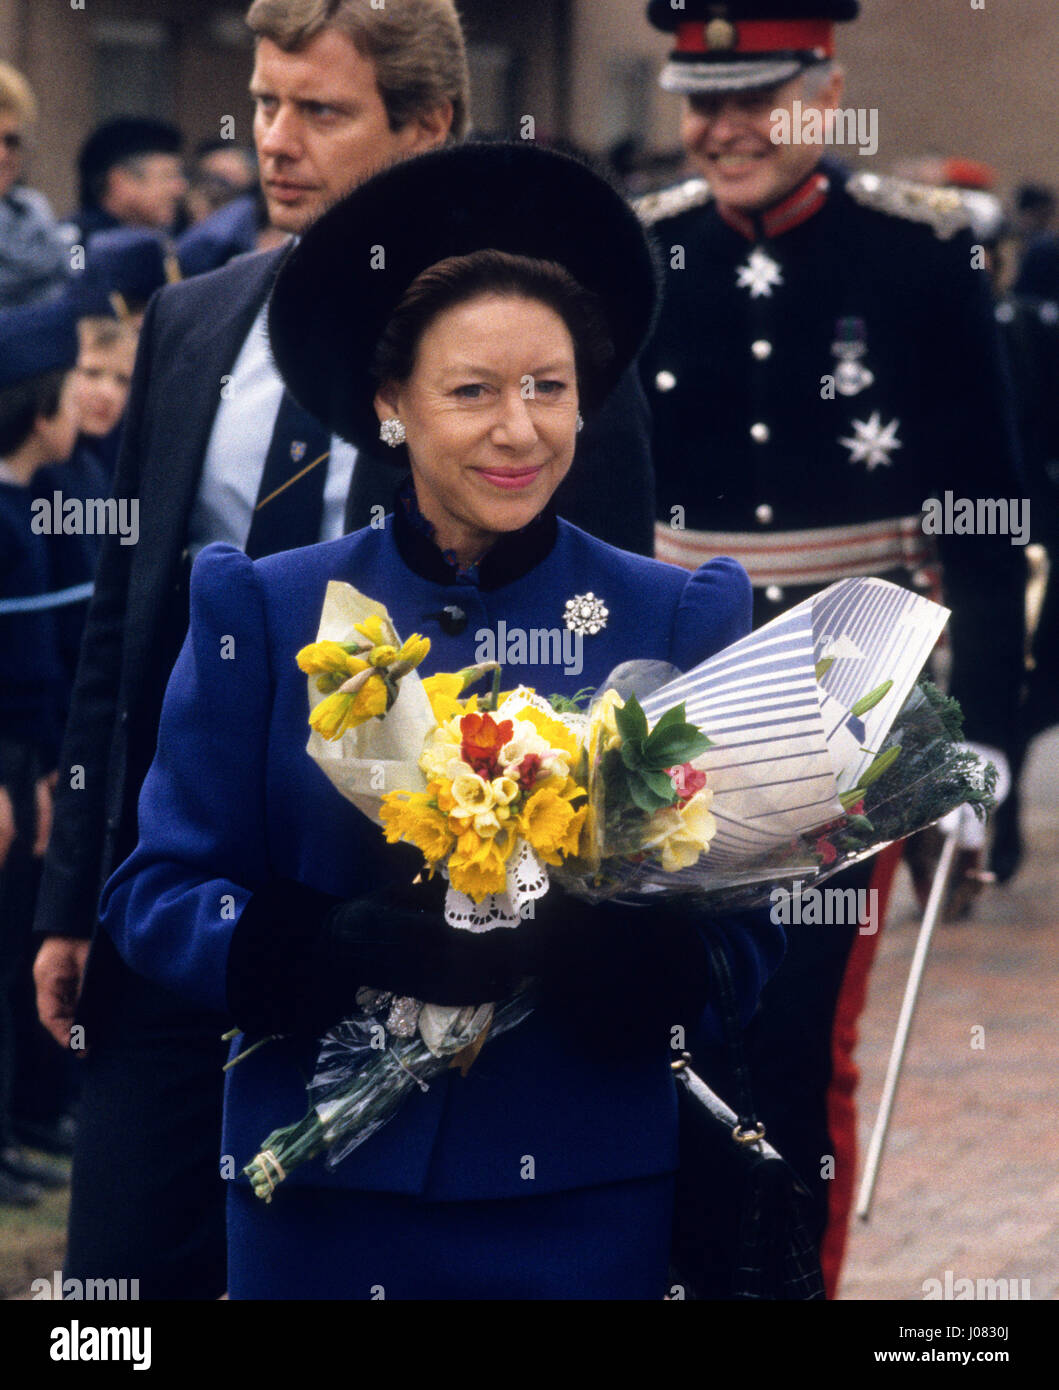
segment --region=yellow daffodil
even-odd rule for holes
[[[474,816],[473,823],[474,832],[483,838],[490,838],[496,835],[502,828],[501,822],[498,816],[498,809],[494,808]]]
[[[460,757],[461,739],[458,724],[443,725],[434,730],[427,740],[420,756],[419,765],[429,779],[436,780],[457,775],[449,769],[454,762],[461,765],[459,770],[469,770]]]
[[[554,786],[545,786],[531,794],[517,820],[520,832],[544,861],[553,866],[561,864],[561,853],[570,853],[563,846],[575,842],[584,818],[583,812],[575,812],[569,800],[560,795]],[[579,817],[575,834],[571,831],[576,817]]]
[[[453,888],[470,896],[476,902],[480,902],[490,893],[504,893],[506,886],[506,862],[517,840],[510,826],[505,826],[499,833],[487,839],[482,839],[470,831],[461,836],[456,849],[448,861],[450,880]]]
[[[559,846],[560,853],[565,857],[578,857],[581,852],[581,844],[585,823],[588,813],[588,807],[587,803],[575,811],[566,832]]]
[[[459,674],[440,673],[423,678],[422,684],[439,727],[467,712],[476,712],[478,705],[477,694],[464,700],[459,699],[463,686],[463,678]],[[456,736],[457,745],[461,740],[457,727]]]
[[[385,713],[388,701],[388,691],[381,677],[371,674],[365,682],[353,691],[339,691],[330,695],[315,706],[309,717],[310,726],[326,740],[339,739],[346,731],[354,728],[374,717]]]
[[[502,807],[507,807],[519,794],[521,789],[517,781],[507,776],[501,776],[492,780],[490,785],[493,793],[494,803]]]
[[[407,665],[408,670],[418,666],[430,651],[430,640],[414,632],[401,646],[397,654],[397,665]]]
[[[354,625],[356,631],[366,638],[369,644],[373,647],[381,645],[387,641],[390,635],[385,628],[382,617],[378,614],[371,614],[363,622]]]
[[[395,662],[397,655],[397,648],[389,644],[384,644],[374,647],[367,655],[367,659],[372,667],[388,666]]]
[[[306,645],[297,654],[296,661],[300,670],[309,675],[332,674],[342,674],[343,678],[352,673],[349,663],[354,660],[339,643],[327,639]],[[354,669],[362,669],[363,662]]]
[[[585,795],[584,789],[573,777],[567,776],[549,778],[542,786],[554,790],[559,796],[568,801],[574,800]]]
[[[465,816],[474,815],[490,810],[495,802],[491,784],[474,772],[469,771],[456,777],[451,783],[451,793],[458,813]]]
[[[456,850],[457,855],[464,861],[469,861],[483,849],[482,838],[476,834],[470,822],[463,822],[464,827],[458,835]]]
[[[711,789],[697,792],[683,807],[671,807],[657,813],[652,819],[653,830],[651,835],[643,841],[643,848],[660,848],[665,872],[673,872],[693,865],[707,849],[716,832],[716,819],[709,810],[713,794]]]
[[[368,663],[361,658],[350,654],[338,643],[326,640],[305,646],[296,656],[298,667],[307,674],[317,676],[316,687],[322,694],[334,693],[350,677],[367,668]]]
[[[608,689],[595,705],[591,715],[589,740],[590,756],[593,760],[600,754],[620,745],[622,740],[616,724],[615,709],[624,707],[624,702],[614,689]]]
[[[552,718],[531,706],[525,706],[517,713],[517,719],[531,724],[549,747],[565,755],[567,762],[573,762],[577,757],[580,750],[580,743],[578,735],[558,720]]]
[[[389,793],[383,798],[380,813],[387,842],[393,844],[401,840],[414,845],[424,856],[432,868],[449,854],[455,844],[455,837],[450,831],[447,818],[439,809],[431,804],[432,796],[428,793]]]

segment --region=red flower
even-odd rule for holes
[[[513,723],[509,720],[497,722],[488,714],[469,713],[460,720],[460,727],[462,736],[461,753],[464,761],[479,775],[489,781],[498,774],[498,759],[500,751],[511,739],[513,734]]]
[[[525,790],[530,790],[541,776],[543,763],[541,755],[533,753],[526,753],[519,761],[517,769],[517,777],[520,784]]]
[[[700,791],[706,786],[707,778],[705,772],[695,769],[689,762],[666,769],[668,774],[678,795],[677,805],[682,808]]]
[[[828,865],[834,862],[837,858],[837,852],[835,846],[827,838],[822,836],[816,840],[816,851],[821,857],[821,861],[823,865]]]

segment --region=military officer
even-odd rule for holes
[[[951,607],[952,687],[963,703],[968,737],[1002,748],[1014,727],[1022,652],[1024,552],[1008,535],[940,535],[934,538],[935,500],[1021,497],[1011,417],[983,257],[976,255],[960,193],[885,178],[865,167],[877,143],[877,113],[842,109],[843,75],[834,63],[836,23],[857,17],[857,0],[651,1],[647,17],[676,40],[660,84],[685,99],[681,137],[699,176],[640,201],[641,216],[653,225],[668,270],[663,314],[640,363],[653,412],[657,495],[656,557],[691,567],[718,553],[736,557],[752,575],[757,625],[841,577],[870,574],[930,588],[936,552],[944,564],[944,597]],[[854,1173],[853,1046],[875,936],[836,926],[792,933],[790,951],[751,1030],[756,1100],[775,1142],[817,1187],[829,1291],[836,1289]],[[881,921],[885,887],[876,864]]]

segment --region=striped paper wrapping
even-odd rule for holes
[[[718,829],[704,862],[683,874],[701,880],[701,867],[726,880],[753,879],[752,866],[843,813],[837,794],[855,786],[877,752],[949,617],[947,609],[889,582],[870,578],[843,579],[659,689],[641,702],[651,725],[668,709],[684,701],[688,718],[708,735],[713,745],[693,761],[707,776]],[[858,700],[887,681],[894,682],[886,696],[859,719],[850,712]],[[815,672],[816,662],[832,657],[832,665],[818,682]]]

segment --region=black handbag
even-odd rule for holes
[[[791,1167],[765,1139],[765,1128],[755,1117],[741,1041],[741,1028],[727,959],[717,944],[709,943],[714,1002],[723,1025],[738,1115],[690,1068],[691,1055],[685,1052],[672,1064],[677,1088],[680,1135],[671,1254],[670,1297],[703,1300],[821,1300],[826,1296],[817,1250],[808,1230],[811,1195]]]

